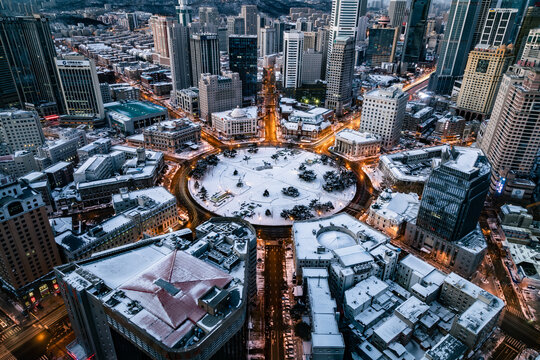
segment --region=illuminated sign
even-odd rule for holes
[[[501,176],[496,186],[496,188],[495,190],[498,195],[502,194],[506,182],[506,178]]]

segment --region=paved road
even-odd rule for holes
[[[540,331],[539,331],[528,323],[522,316],[515,315],[515,314],[509,311],[505,311],[504,315],[503,315],[500,327],[506,333],[510,335],[514,338],[523,342],[529,347],[534,348],[540,351]]]
[[[491,360],[514,360],[517,356],[525,347],[523,343],[509,336],[506,336],[502,343],[499,345],[492,355]]]
[[[266,245],[265,270],[265,282],[266,286],[265,291],[266,319],[266,358],[272,360],[279,360],[284,359],[283,334],[282,311],[282,303],[281,299],[282,295],[284,254],[282,246],[276,245]]]

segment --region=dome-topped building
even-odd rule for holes
[[[232,110],[214,113],[212,113],[212,127],[222,136],[228,138],[249,137],[256,136],[258,132],[257,121],[257,107],[255,106],[243,108],[237,107]]]

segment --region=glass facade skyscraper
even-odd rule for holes
[[[257,94],[257,35],[231,35],[229,38],[229,58],[230,70],[239,74],[242,81],[242,96],[245,98],[255,98]]]
[[[431,0],[412,0],[410,7],[410,14],[407,22],[406,35],[402,56],[402,61],[406,63],[416,63],[422,59],[424,48],[424,38],[428,14],[431,3]]]
[[[8,75],[3,70],[0,76],[2,83],[2,92],[7,91],[13,101],[13,85],[17,93],[19,105],[31,104],[37,108],[44,106],[56,113],[63,113],[63,103],[61,94],[59,78],[55,69],[55,59],[56,54],[49,25],[47,18],[37,15],[20,17],[4,17],[0,19],[0,40],[1,44],[0,57],[0,69],[8,69]],[[8,81],[10,75],[12,80]],[[4,89],[4,84],[8,85]]]
[[[440,238],[449,241],[457,241],[475,229],[489,188],[490,180],[490,166],[487,159],[480,150],[464,148],[448,148],[443,154],[440,166],[434,169],[425,185],[416,223],[418,227],[422,228]]]

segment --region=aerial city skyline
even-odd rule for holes
[[[119,360],[145,359],[393,360],[540,360],[540,2],[535,0],[317,0],[301,2],[165,0],[159,3],[139,1],[0,0],[0,360]]]

